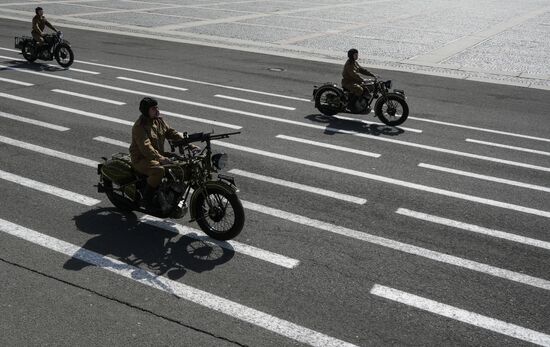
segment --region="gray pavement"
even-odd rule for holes
[[[221,0],[145,1],[132,0],[114,1],[99,0],[95,1],[42,1],[22,2],[3,0],[0,4],[0,17],[30,22],[35,5],[44,6],[48,17],[61,28],[76,28],[212,46],[341,64],[347,50],[353,46],[360,50],[363,64],[370,67],[550,90],[550,2],[545,0],[502,1],[496,0],[435,1],[431,0],[372,0],[368,1],[350,0],[329,1],[293,0],[260,0],[226,1]]]

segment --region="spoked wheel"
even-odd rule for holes
[[[336,114],[342,109],[340,97],[336,91],[330,89],[326,89],[316,94],[315,101],[318,109],[323,115],[331,116]]]
[[[236,194],[230,193],[223,189],[218,187],[210,187],[198,196],[196,203],[196,210],[195,214],[197,222],[200,227],[206,234],[215,239],[220,240],[227,240],[236,237],[241,231],[244,225],[244,210],[240,201]]]
[[[385,124],[391,126],[396,126],[402,124],[407,118],[409,113],[409,109],[407,103],[402,97],[394,95],[389,95],[383,99],[382,98],[376,103],[375,112],[377,117]]]
[[[22,54],[25,59],[29,62],[34,62],[37,58],[37,50],[36,45],[32,42],[28,42],[23,46],[22,50]]]
[[[73,63],[74,59],[74,54],[70,46],[64,43],[61,43],[57,48],[55,52],[55,58],[59,65],[65,68],[69,67]]]
[[[133,210],[134,206],[132,202],[128,199],[122,196],[120,192],[114,190],[113,183],[110,179],[103,175],[102,180],[106,195],[110,202],[116,207],[122,211],[128,212]]]

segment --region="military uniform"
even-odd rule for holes
[[[341,83],[343,88],[348,89],[352,93],[357,96],[361,96],[363,92],[363,87],[361,86],[363,82],[363,78],[358,74],[361,74],[374,77],[374,75],[364,68],[361,67],[356,61],[352,59],[348,59],[345,64],[342,74],[343,78]]]
[[[134,124],[132,130],[132,142],[129,149],[132,164],[137,171],[148,176],[147,183],[154,188],[158,187],[164,175],[164,169],[159,161],[164,157],[164,143],[165,139],[178,140],[183,138],[176,130],[172,128],[160,117],[156,118],[146,117],[142,115]]]
[[[44,43],[43,32],[46,26],[47,26],[51,29],[57,32],[57,29],[43,16],[41,16],[37,14],[33,17],[32,22],[32,29],[31,33],[34,40],[40,44]]]

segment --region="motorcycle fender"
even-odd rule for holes
[[[403,90],[395,89],[392,91],[394,92],[389,94],[392,95],[397,95],[401,97],[406,99],[405,92]]]
[[[215,187],[225,191],[228,194],[235,194],[237,191],[236,187],[234,187],[222,181],[210,181],[205,184],[206,189],[213,188]],[[199,196],[203,194],[204,189],[205,188],[201,187],[194,191],[191,197],[190,202],[189,208],[190,212],[191,220],[196,220],[195,210],[196,211],[195,205],[197,200]]]

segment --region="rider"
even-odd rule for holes
[[[32,29],[31,33],[33,38],[40,47],[44,42],[43,32],[46,26],[47,26],[51,29],[57,33],[59,31],[43,16],[43,10],[41,7],[37,7],[35,10],[36,15],[32,18]]]
[[[343,88],[347,89],[351,92],[352,100],[350,101],[350,105],[358,99],[363,93],[363,89],[362,84],[364,81],[362,77],[358,74],[362,74],[367,76],[376,77],[375,75],[359,65],[357,61],[358,57],[358,49],[352,48],[347,52],[348,58],[345,64],[342,74],[343,78],[341,83]]]
[[[132,131],[132,142],[129,149],[132,164],[137,171],[148,176],[147,181],[147,185],[144,196],[145,202],[145,206],[149,208],[153,207],[153,198],[156,190],[160,184],[165,172],[163,165],[171,163],[170,159],[166,157],[164,150],[164,143],[165,139],[174,140],[184,139],[182,135],[168,125],[160,115],[158,103],[154,98],[146,97],[141,100],[139,107],[140,116],[133,126]]]

